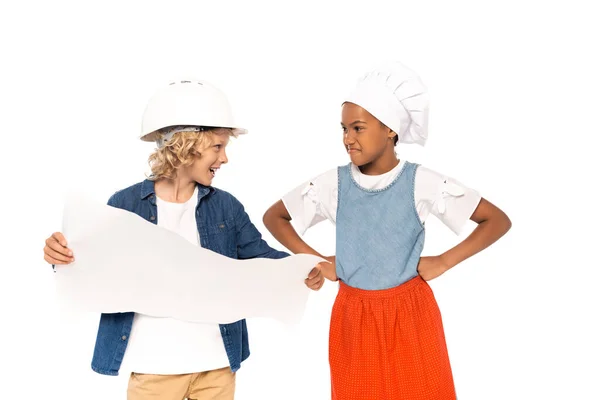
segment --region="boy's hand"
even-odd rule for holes
[[[306,280],[305,279],[305,284],[311,289],[317,291],[323,286],[325,277],[326,278],[333,281],[337,281],[337,276],[335,270],[335,256],[331,257],[325,257],[330,262],[324,262],[317,264],[309,274]]]
[[[50,264],[57,265],[66,265],[72,263],[74,260],[73,253],[67,246],[67,242],[62,233],[56,232],[49,237],[46,241],[46,244],[44,248],[44,260]]]
[[[320,289],[323,285],[324,281],[324,277],[321,268],[321,264],[317,264],[311,271],[305,281],[306,286],[311,289],[316,291]]]
[[[438,277],[448,270],[450,266],[446,264],[446,263],[441,256],[432,256],[430,257],[421,257],[418,265],[417,270],[420,276],[426,281],[428,281]]]

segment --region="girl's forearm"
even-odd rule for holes
[[[483,200],[483,211],[487,211],[491,215],[486,215],[483,220],[478,214],[482,214],[482,210],[477,209],[472,218],[473,220],[478,221],[478,225],[474,231],[463,241],[459,244],[441,255],[447,266],[451,268],[488,247],[502,237],[511,227],[511,222],[507,215],[487,201]]]
[[[324,258],[326,258],[311,247],[300,237],[291,224],[291,218],[284,207],[282,210],[283,205],[278,202],[267,211],[262,219],[265,226],[273,236],[277,240],[291,252],[295,254],[311,254]]]

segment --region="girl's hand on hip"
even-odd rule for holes
[[[418,265],[417,270],[420,276],[426,281],[434,279],[438,277],[447,271],[450,267],[446,263],[441,256],[429,256],[425,257],[421,257]]]

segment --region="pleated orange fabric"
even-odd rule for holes
[[[439,308],[429,285],[419,276],[397,287],[384,290],[364,290],[351,287],[340,282],[340,288],[332,312],[330,331],[329,354],[331,372],[332,400],[456,400],[454,385]]]

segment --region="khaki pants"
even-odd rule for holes
[[[235,375],[229,367],[221,369],[199,373],[178,375],[156,375],[132,373],[128,383],[127,400],[182,400],[186,399],[193,400],[233,400],[235,387]]]

